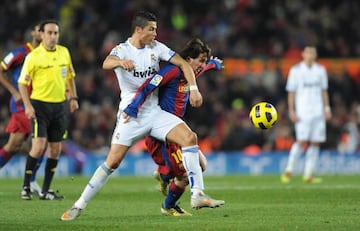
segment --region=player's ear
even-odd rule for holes
[[[141,32],[143,28],[142,28],[138,26],[136,26],[134,32],[136,33],[140,33]]]

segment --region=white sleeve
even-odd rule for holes
[[[288,92],[295,92],[297,88],[297,83],[298,85],[297,81],[295,68],[291,68],[289,72],[288,79],[287,77],[286,90]]]
[[[110,55],[119,57],[120,59],[124,59],[124,47],[120,45],[118,45],[114,47],[109,54]]]
[[[160,42],[156,41],[154,42],[156,42],[156,46],[159,56],[161,60],[168,61],[175,55],[175,51],[172,50],[164,44]]]
[[[329,89],[328,88],[328,78],[327,73],[325,67],[322,67],[322,74],[323,72],[322,77],[322,86],[321,86],[323,90]]]

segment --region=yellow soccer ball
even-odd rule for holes
[[[260,129],[268,129],[272,127],[277,121],[278,117],[276,109],[273,105],[267,102],[260,102],[253,106],[250,112],[249,117],[250,120],[254,127]]]

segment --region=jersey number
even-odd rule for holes
[[[172,152],[171,155],[175,160],[177,165],[178,164],[181,162],[182,162],[182,153],[180,149],[177,149],[176,152]]]

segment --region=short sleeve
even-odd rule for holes
[[[160,59],[166,61],[168,61],[177,53],[174,51],[164,44],[160,42],[156,41],[154,42],[156,42],[156,46],[159,54]]]
[[[68,49],[66,47],[66,49],[68,64],[67,79],[71,79],[75,77],[76,74],[74,69],[70,53]]]
[[[24,56],[20,49],[20,48],[17,49],[7,54],[1,62],[1,64],[2,68],[6,71],[17,65],[21,64],[23,62]]]
[[[115,56],[121,59],[124,59],[125,55],[124,57],[124,48],[121,44],[116,46],[110,51],[109,55]]]

